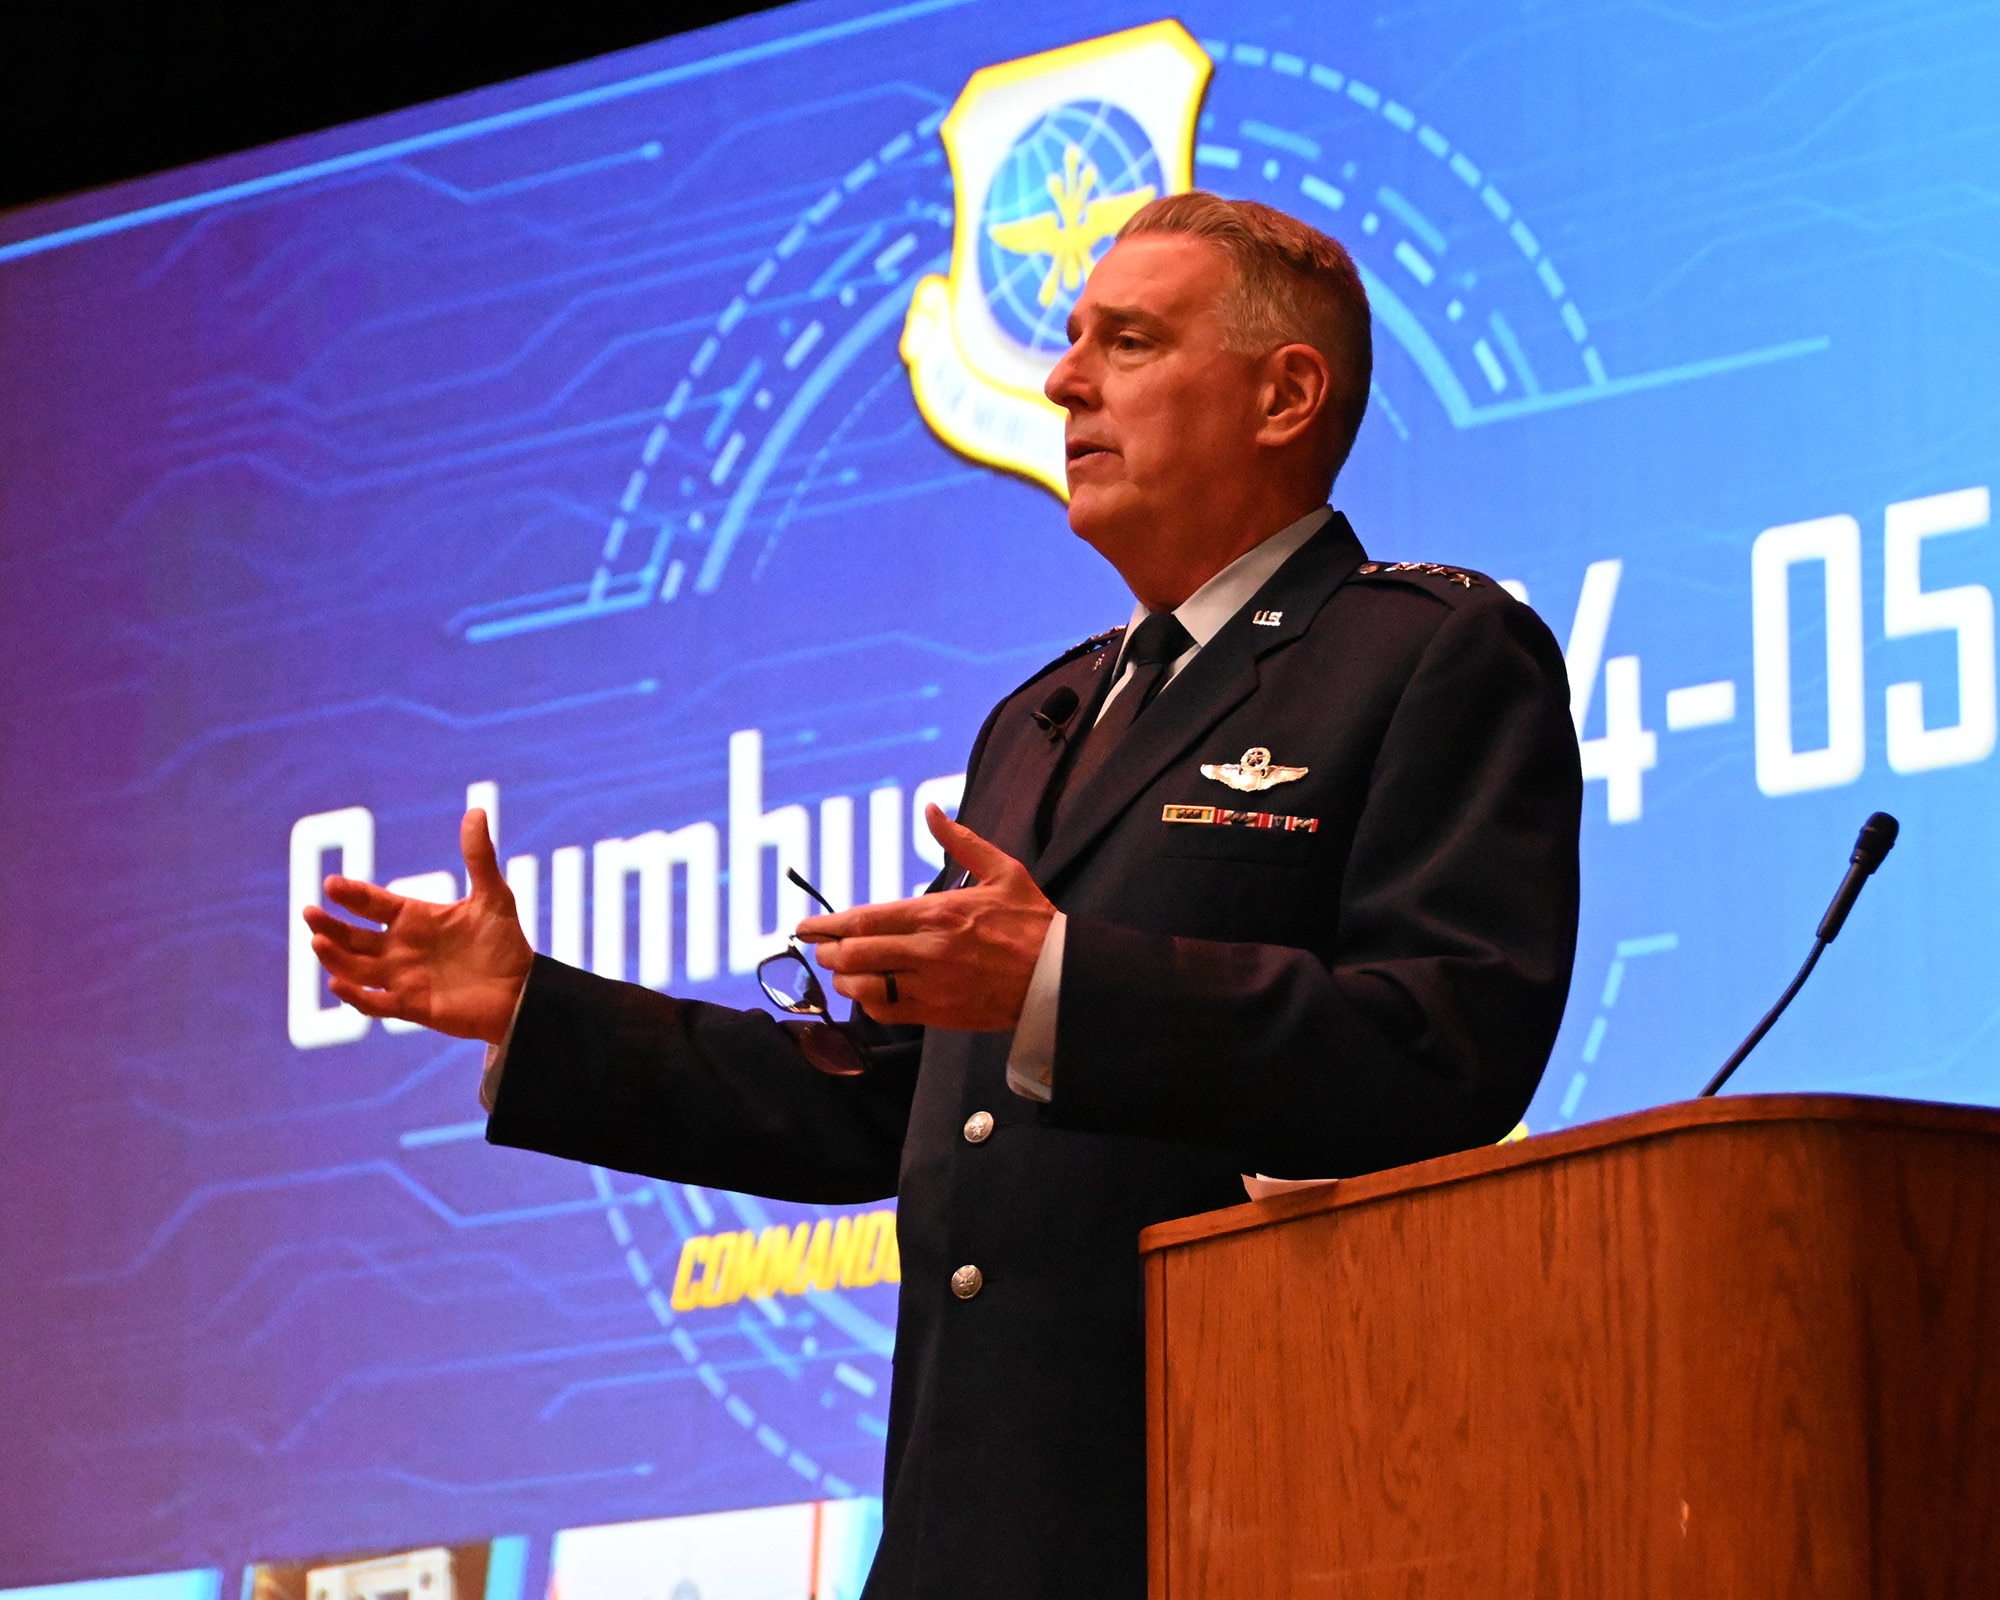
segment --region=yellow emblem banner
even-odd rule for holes
[[[1048,373],[1067,346],[1067,317],[1089,273],[1127,219],[1156,195],[1185,191],[1191,184],[1196,118],[1213,64],[1179,23],[1163,21],[978,71],[939,128],[955,180],[955,225],[950,275],[925,277],[915,288],[900,347],[919,410],[941,440],[973,459],[1024,475],[1066,498],[1062,411],[1041,393]]]

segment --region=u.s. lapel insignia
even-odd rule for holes
[[[1200,769],[1203,776],[1242,792],[1257,792],[1304,777],[1309,769],[1303,766],[1274,765],[1269,749],[1252,746],[1236,763],[1204,764]]]

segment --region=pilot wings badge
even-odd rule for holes
[[[1304,766],[1273,765],[1270,750],[1262,747],[1252,747],[1235,763],[1205,764],[1200,767],[1201,775],[1241,792],[1257,792],[1304,777],[1309,769]]]

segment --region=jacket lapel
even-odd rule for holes
[[[1336,512],[1326,527],[1298,550],[1165,688],[1132,727],[1125,740],[1063,812],[1061,822],[1033,869],[1046,893],[1163,772],[1258,687],[1260,659],[1304,633],[1323,604],[1366,557],[1346,518]],[[1251,621],[1258,612],[1278,612],[1281,619],[1275,627]]]
[[[1033,685],[1035,696],[1025,706],[1034,707],[1059,685],[1075,691],[1079,704],[1066,725],[1063,738],[1052,738],[1031,720],[1033,710],[1017,707],[1010,715],[1018,721],[995,731],[973,788],[981,799],[978,808],[965,814],[969,824],[991,842],[1034,870],[1044,840],[1038,819],[1049,802],[1049,792],[1080,729],[1089,726],[1111,673],[1108,663],[1117,648],[1113,645],[1065,664]],[[957,868],[948,868],[948,878],[955,879]]]

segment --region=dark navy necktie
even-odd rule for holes
[[[1171,611],[1148,615],[1131,633],[1123,650],[1122,661],[1131,667],[1131,675],[1092,728],[1088,730],[1057,805],[1056,817],[1059,822],[1066,809],[1125,739],[1129,731],[1166,684],[1174,662],[1196,642]]]

